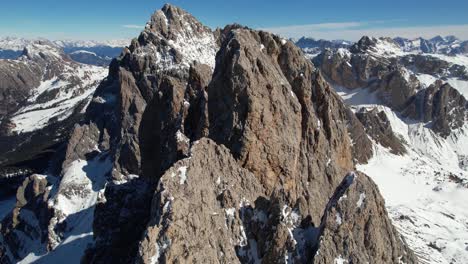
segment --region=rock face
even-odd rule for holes
[[[99,88],[94,100],[88,111],[90,127],[95,123],[99,128],[99,141],[103,140],[102,134],[108,133],[111,139],[112,150],[117,170],[114,177],[119,178],[126,174],[140,174],[140,163],[142,163],[144,177],[157,177],[177,158],[175,149],[182,148],[186,141],[185,133],[195,135],[204,129],[195,124],[185,125],[184,119],[189,115],[195,115],[200,111],[204,87],[207,83],[213,67],[215,53],[217,49],[213,33],[189,14],[173,6],[168,5],[155,13],[137,40],[133,40],[129,48],[124,50],[121,56],[111,64],[108,81]],[[152,168],[153,164],[145,164],[140,155],[142,151],[165,157],[161,170]],[[146,149],[140,150],[139,140],[145,141]],[[184,131],[185,127],[194,131]],[[163,145],[156,147],[161,141]],[[149,111],[144,114],[146,107]],[[190,122],[197,122],[194,118]],[[158,132],[160,126],[162,133]]]
[[[254,174],[238,165],[228,149],[208,139],[196,141],[191,150],[191,157],[178,162],[161,177],[152,203],[151,220],[140,244],[138,262],[146,263],[163,262],[180,262],[203,263],[209,260],[224,262],[261,263],[333,263],[339,258],[358,263],[375,260],[385,263],[396,263],[401,260],[407,263],[415,263],[415,257],[405,245],[387,217],[383,201],[375,184],[365,175],[349,173],[337,188],[324,210],[321,220],[315,227],[310,215],[303,215],[299,203],[291,208],[286,203],[287,198],[270,198],[263,186]],[[363,240],[372,241],[372,244],[362,243]]]
[[[342,175],[353,168],[352,151],[346,125],[346,108],[338,97],[314,70],[313,65],[306,59],[302,57],[300,50],[289,42],[285,42],[277,37],[265,32],[256,32],[245,29],[236,29],[229,32],[217,57],[217,64],[209,90],[210,136],[218,143],[225,144],[244,167],[254,172],[270,193],[274,193],[279,185],[292,195],[291,199],[295,200],[307,182],[314,181],[329,192],[338,181],[333,175]],[[311,206],[315,212],[312,217],[316,222],[326,201],[318,199]],[[317,176],[325,168],[326,177]],[[309,160],[309,154],[318,158]],[[329,159],[332,166],[327,165]]]
[[[140,244],[139,255],[140,261],[144,263],[161,262],[173,263],[178,262],[202,263],[208,261],[239,262],[236,251],[249,251],[247,234],[250,230],[249,224],[255,225],[255,223],[244,223],[241,215],[249,213],[252,208],[249,201],[254,202],[259,194],[264,193],[264,189],[256,177],[252,173],[238,165],[228,149],[205,138],[195,143],[191,150],[191,157],[178,162],[161,177],[153,199],[151,211],[151,218],[143,239]],[[258,219],[258,226],[268,219]]]
[[[17,191],[17,200],[16,205],[12,212],[3,220],[1,225],[2,241],[2,255],[0,259],[3,263],[14,263],[13,259],[23,259],[28,253],[29,247],[33,247],[35,241],[43,241],[47,239],[48,218],[50,213],[47,203],[50,189],[45,188],[48,183],[46,178],[41,175],[33,175],[25,179]],[[8,247],[4,248],[5,243]]]
[[[398,155],[404,154],[406,151],[402,141],[403,140],[399,138],[393,133],[391,125],[386,115],[383,111],[378,111],[376,107],[370,110],[364,108],[355,114],[363,125],[368,135],[372,137],[375,141],[384,147],[391,149],[391,153]]]
[[[361,173],[357,174],[349,173],[344,179],[330,200],[322,220],[322,224],[320,228],[321,240],[315,259],[315,263],[370,263],[374,262],[385,263],[415,263],[415,256],[402,241],[391,222],[387,217],[383,199],[380,194],[377,187],[368,176]],[[361,241],[369,241],[364,243]]]
[[[437,81],[426,89],[421,91],[413,97],[403,114],[411,118],[421,120],[426,123],[431,122],[431,126],[433,130],[446,137],[455,129],[463,126],[468,119],[468,103],[464,97],[456,90],[448,84],[444,83],[441,81]]]
[[[213,34],[210,29],[202,25],[189,14],[176,7],[167,5],[161,10],[156,12],[138,39],[133,40],[129,48],[124,50],[121,56],[111,63],[108,76],[97,89],[87,110],[85,120],[76,125],[65,151],[61,174],[66,174],[78,164],[87,163],[83,168],[90,167],[102,172],[100,178],[88,177],[99,183],[92,186],[84,185],[82,192],[90,193],[86,197],[86,202],[92,205],[88,215],[92,220],[93,226],[88,232],[94,232],[96,242],[87,250],[83,260],[96,263],[112,260],[128,263],[135,257],[137,246],[143,231],[134,226],[144,228],[148,220],[152,192],[162,173],[176,161],[188,155],[190,138],[199,138],[208,133],[206,104],[207,96],[205,90],[212,73],[217,45]],[[50,225],[55,228],[50,233],[51,250],[60,251],[62,242],[67,240],[67,233],[62,235],[55,226],[68,221],[69,217],[63,209],[55,210],[50,219]],[[66,230],[81,228],[73,222]],[[66,195],[67,186],[61,194],[60,188],[54,199],[60,195]],[[104,219],[120,219],[111,225]],[[103,190],[102,182],[109,182]],[[87,177],[91,173],[85,170]],[[71,189],[83,187],[71,186]],[[135,250],[130,250],[131,244]],[[62,180],[59,186],[64,184]]]
[[[246,263],[332,263],[340,256],[351,259],[390,263],[400,259],[406,263],[415,263],[416,259],[390,223],[377,187],[364,175],[354,183],[347,180],[357,161],[365,162],[371,155],[371,144],[361,123],[299,49],[290,42],[269,33],[232,25],[214,33],[180,8],[167,5],[153,15],[141,35],[111,64],[108,78],[99,86],[87,110],[85,120],[76,125],[67,145],[61,166],[61,177],[56,178],[47,200],[50,213],[45,219],[47,226],[42,244],[50,253],[44,253],[44,260],[52,260],[77,233],[87,237],[77,251],[83,263],[156,263],[188,262],[192,263],[221,262]],[[347,192],[354,202],[358,191],[364,191],[372,201],[364,201],[363,210],[357,210],[352,202],[342,203],[337,210],[338,193]],[[29,247],[19,246],[22,255],[8,254],[16,244],[2,239],[1,244],[4,258],[14,263],[32,251]],[[334,209],[343,213],[353,230],[332,228],[327,220]],[[377,248],[366,244],[362,237],[376,238]],[[349,252],[348,243],[360,252]],[[28,228],[29,233],[37,232],[38,228]]]
[[[0,116],[2,119],[9,113],[11,113],[17,110],[19,102],[26,100],[29,95],[30,88],[39,86],[41,74],[39,67],[35,65],[32,67],[26,64],[21,63],[17,61],[2,60],[0,63],[0,89],[1,94],[0,101]]]

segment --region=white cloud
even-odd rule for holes
[[[420,37],[427,38],[431,38],[437,35],[454,35],[461,39],[465,40],[468,39],[468,24],[456,25],[430,26],[395,27],[378,27],[377,24],[382,23],[381,21],[379,22],[358,22],[338,23],[316,24],[270,28],[264,28],[263,30],[272,32],[288,38],[299,38],[303,36],[312,37],[318,39],[342,39],[354,41],[359,40],[363,35],[378,37],[398,37],[415,38]],[[366,25],[370,25],[374,24],[374,28],[360,28]]]
[[[130,29],[138,29],[140,30],[144,28],[144,26],[139,25],[135,25],[130,24],[126,25],[123,25],[122,27]]]

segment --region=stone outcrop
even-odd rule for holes
[[[464,97],[455,89],[448,84],[444,83],[441,81],[437,81],[432,85],[416,94],[408,104],[403,112],[404,115],[414,119],[423,121],[425,123],[430,123],[432,129],[436,132],[445,137],[446,137],[455,129],[462,127],[468,119],[468,103]]]
[[[81,262],[86,263],[131,263],[135,258],[138,251],[138,243],[145,228],[151,211],[150,206],[152,196],[150,186],[146,181],[139,179],[134,179],[122,184],[109,183],[106,187],[103,197],[97,202],[93,223],[93,234],[97,238],[94,244],[86,250]]]
[[[384,111],[378,111],[377,107],[369,110],[365,108],[361,108],[356,114],[356,116],[364,126],[367,133],[374,140],[385,148],[389,148],[393,154],[400,155],[406,153],[405,147],[401,139],[396,136],[393,132],[391,125]]]
[[[208,139],[202,139],[194,144],[191,157],[175,163],[173,167],[166,171],[160,180],[153,199],[151,211],[151,219],[144,237],[140,244],[139,255],[142,263],[161,262],[165,263],[182,262],[200,263],[217,260],[221,262],[239,262],[236,251],[240,252],[242,247],[248,248],[247,227],[248,223],[243,223],[241,216],[251,205],[259,195],[264,193],[264,189],[256,177],[252,173],[238,165],[228,149],[215,143]]]
[[[402,241],[402,237],[396,231],[387,215],[382,197],[377,187],[368,176],[361,173],[350,173],[344,179],[330,200],[323,217],[320,229],[320,244],[314,259],[314,263],[351,263],[418,263],[413,253]]]
[[[26,64],[17,61],[1,60],[0,63],[0,120],[6,117],[6,115],[15,111],[18,110],[19,103],[26,100],[32,87],[36,87],[40,84],[41,71],[39,67],[34,65],[32,67]]]
[[[115,162],[114,178],[118,179],[129,174],[140,174],[140,165],[145,177],[157,177],[176,160],[176,149],[186,149],[186,134],[196,138],[205,133],[202,125],[197,124],[196,118],[207,120],[204,108],[204,90],[209,80],[214,63],[214,58],[217,48],[213,33],[185,11],[171,5],[167,5],[155,13],[138,39],[134,39],[128,49],[124,49],[122,55],[111,63],[109,77],[98,89],[91,104],[88,109],[86,126],[96,125],[99,129],[98,138],[95,142],[99,146],[104,138],[109,141]],[[166,157],[161,169],[155,169],[152,164],[146,164],[141,158],[141,151]],[[183,122],[190,115],[190,125]],[[161,140],[165,145],[155,147]],[[156,134],[160,126],[163,133]],[[140,140],[150,142],[139,144]],[[141,150],[140,145],[148,148]]]
[[[47,204],[49,196],[50,189],[47,188],[48,183],[45,176],[35,174],[25,179],[22,185],[18,188],[16,198],[16,204],[13,210],[1,223],[1,229],[2,237],[0,247],[0,252],[4,252],[0,256],[1,263],[14,263],[13,259],[23,259],[28,253],[28,246],[34,246],[35,243],[43,243],[47,238],[48,220],[50,216],[50,211]]]
[[[140,243],[137,260],[138,263],[160,263],[179,262],[202,263],[213,261],[241,263],[333,263],[339,258],[357,263],[377,260],[382,263],[397,263],[401,261],[408,263],[416,263],[416,258],[388,219],[383,200],[376,185],[364,174],[349,173],[336,188],[322,213],[320,222],[314,224],[310,215],[304,214],[300,201],[292,207],[287,206],[287,198],[281,195],[272,198],[255,175],[240,166],[226,147],[218,145],[210,139],[203,138],[192,146],[190,158],[180,160],[161,177],[152,202],[151,218],[144,236]],[[373,241],[368,244],[362,241]]]

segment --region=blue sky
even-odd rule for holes
[[[387,1],[365,0],[334,0],[330,1],[294,0],[285,1],[245,0],[217,1],[211,0],[175,0],[169,3],[180,6],[191,13],[205,24],[213,28],[235,22],[255,28],[267,29],[287,37],[298,37],[304,35],[319,38],[356,40],[362,35],[378,35],[414,37],[418,36],[429,37],[439,34],[445,35],[453,34],[463,39],[468,39],[468,0],[458,0],[435,1],[397,0]],[[154,11],[162,7],[166,1],[146,0],[123,1],[119,0],[24,0],[20,1],[1,1],[0,36],[41,37],[56,39],[94,39],[99,40],[129,38],[137,36],[140,30]]]

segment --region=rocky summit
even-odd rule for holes
[[[314,59],[315,64],[292,42],[267,32],[255,30],[235,24],[213,31],[184,10],[168,4],[152,15],[142,32],[109,66],[108,75],[99,82],[81,84],[58,68],[52,79],[39,80],[34,76],[48,60],[45,53],[24,52],[24,58],[16,64],[22,69],[24,60],[34,60],[33,66],[20,71],[26,78],[16,76],[5,78],[16,85],[23,79],[24,89],[8,90],[0,111],[12,124],[7,131],[27,132],[17,115],[26,111],[15,103],[29,95],[27,87],[41,87],[41,82],[66,83],[81,86],[83,96],[90,88],[94,93],[75,112],[83,111],[82,115],[77,115],[66,139],[51,156],[48,173],[27,175],[18,185],[12,208],[5,216],[0,225],[0,263],[62,263],[68,260],[84,263],[419,263],[418,257],[394,225],[377,184],[358,168],[371,162],[380,149],[375,147],[377,142],[397,155],[408,153],[407,142],[394,131],[392,118],[383,110],[362,109],[358,111],[347,104],[332,85],[347,84],[350,88],[371,87],[386,105],[416,119],[433,121],[432,130],[448,138],[452,130],[463,125],[460,120],[466,113],[466,99],[448,85],[437,83],[422,91],[417,79],[410,77],[401,69],[393,69],[391,60],[376,62],[366,52],[380,42],[366,38],[345,51],[326,51]],[[67,55],[52,53],[57,59],[67,61]],[[360,67],[355,69],[346,68],[347,62]],[[456,110],[450,111],[441,106],[447,104]]]

